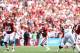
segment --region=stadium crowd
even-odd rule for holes
[[[30,44],[38,45],[39,41],[39,38],[41,38],[41,35],[40,37],[38,31],[39,33],[39,31],[42,27],[43,26],[47,27],[48,31],[48,36],[50,37],[54,37],[58,38],[60,34],[61,30],[61,27],[63,27],[67,25],[70,25],[72,28],[75,24],[80,23],[80,0],[0,0],[0,30],[1,32],[5,30],[2,29],[3,25],[3,23],[8,20],[9,20],[14,23],[15,27],[16,35],[15,34],[16,38],[15,36],[16,41],[16,45],[24,45],[28,44],[26,45],[32,45]],[[28,36],[28,39],[25,40],[25,36],[27,38]],[[27,36],[26,35],[27,33]],[[36,44],[35,43],[36,41]]]

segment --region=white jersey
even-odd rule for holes
[[[80,35],[77,35],[76,44],[80,44]]]
[[[72,33],[72,29],[66,29],[65,28],[64,33]]]
[[[64,37],[61,44],[65,44],[64,45],[68,42],[73,45],[75,43],[74,34],[72,33],[72,29],[68,29],[70,28],[64,30]]]
[[[64,32],[64,37],[68,37],[67,38],[71,36],[72,36],[72,29],[65,29]]]

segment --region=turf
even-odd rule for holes
[[[15,47],[15,52],[13,52],[11,51],[11,47],[10,46],[10,51],[6,51],[4,47],[0,47],[0,53],[53,53],[57,53],[57,51],[58,47],[50,47],[50,50],[48,51],[46,51],[46,48],[40,47],[35,48],[37,47],[30,47],[22,46],[20,47]],[[64,49],[60,50],[60,52],[59,53],[73,53],[73,52],[72,48],[67,48],[69,49]]]

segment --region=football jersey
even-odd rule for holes
[[[80,25],[79,23],[76,27],[75,32],[78,34],[80,34]]]
[[[13,23],[9,23],[5,22],[7,23],[3,23],[4,28],[7,33],[9,34],[13,32],[14,30]]]
[[[44,27],[42,27],[41,31],[42,29],[42,36],[45,37],[47,36],[47,29]]]
[[[77,44],[80,43],[80,35],[78,35],[76,41]]]

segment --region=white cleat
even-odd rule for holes
[[[57,53],[60,51],[58,48]]]
[[[12,49],[12,52],[15,52],[15,49]]]
[[[46,51],[49,51],[51,49],[48,47],[47,46]]]

